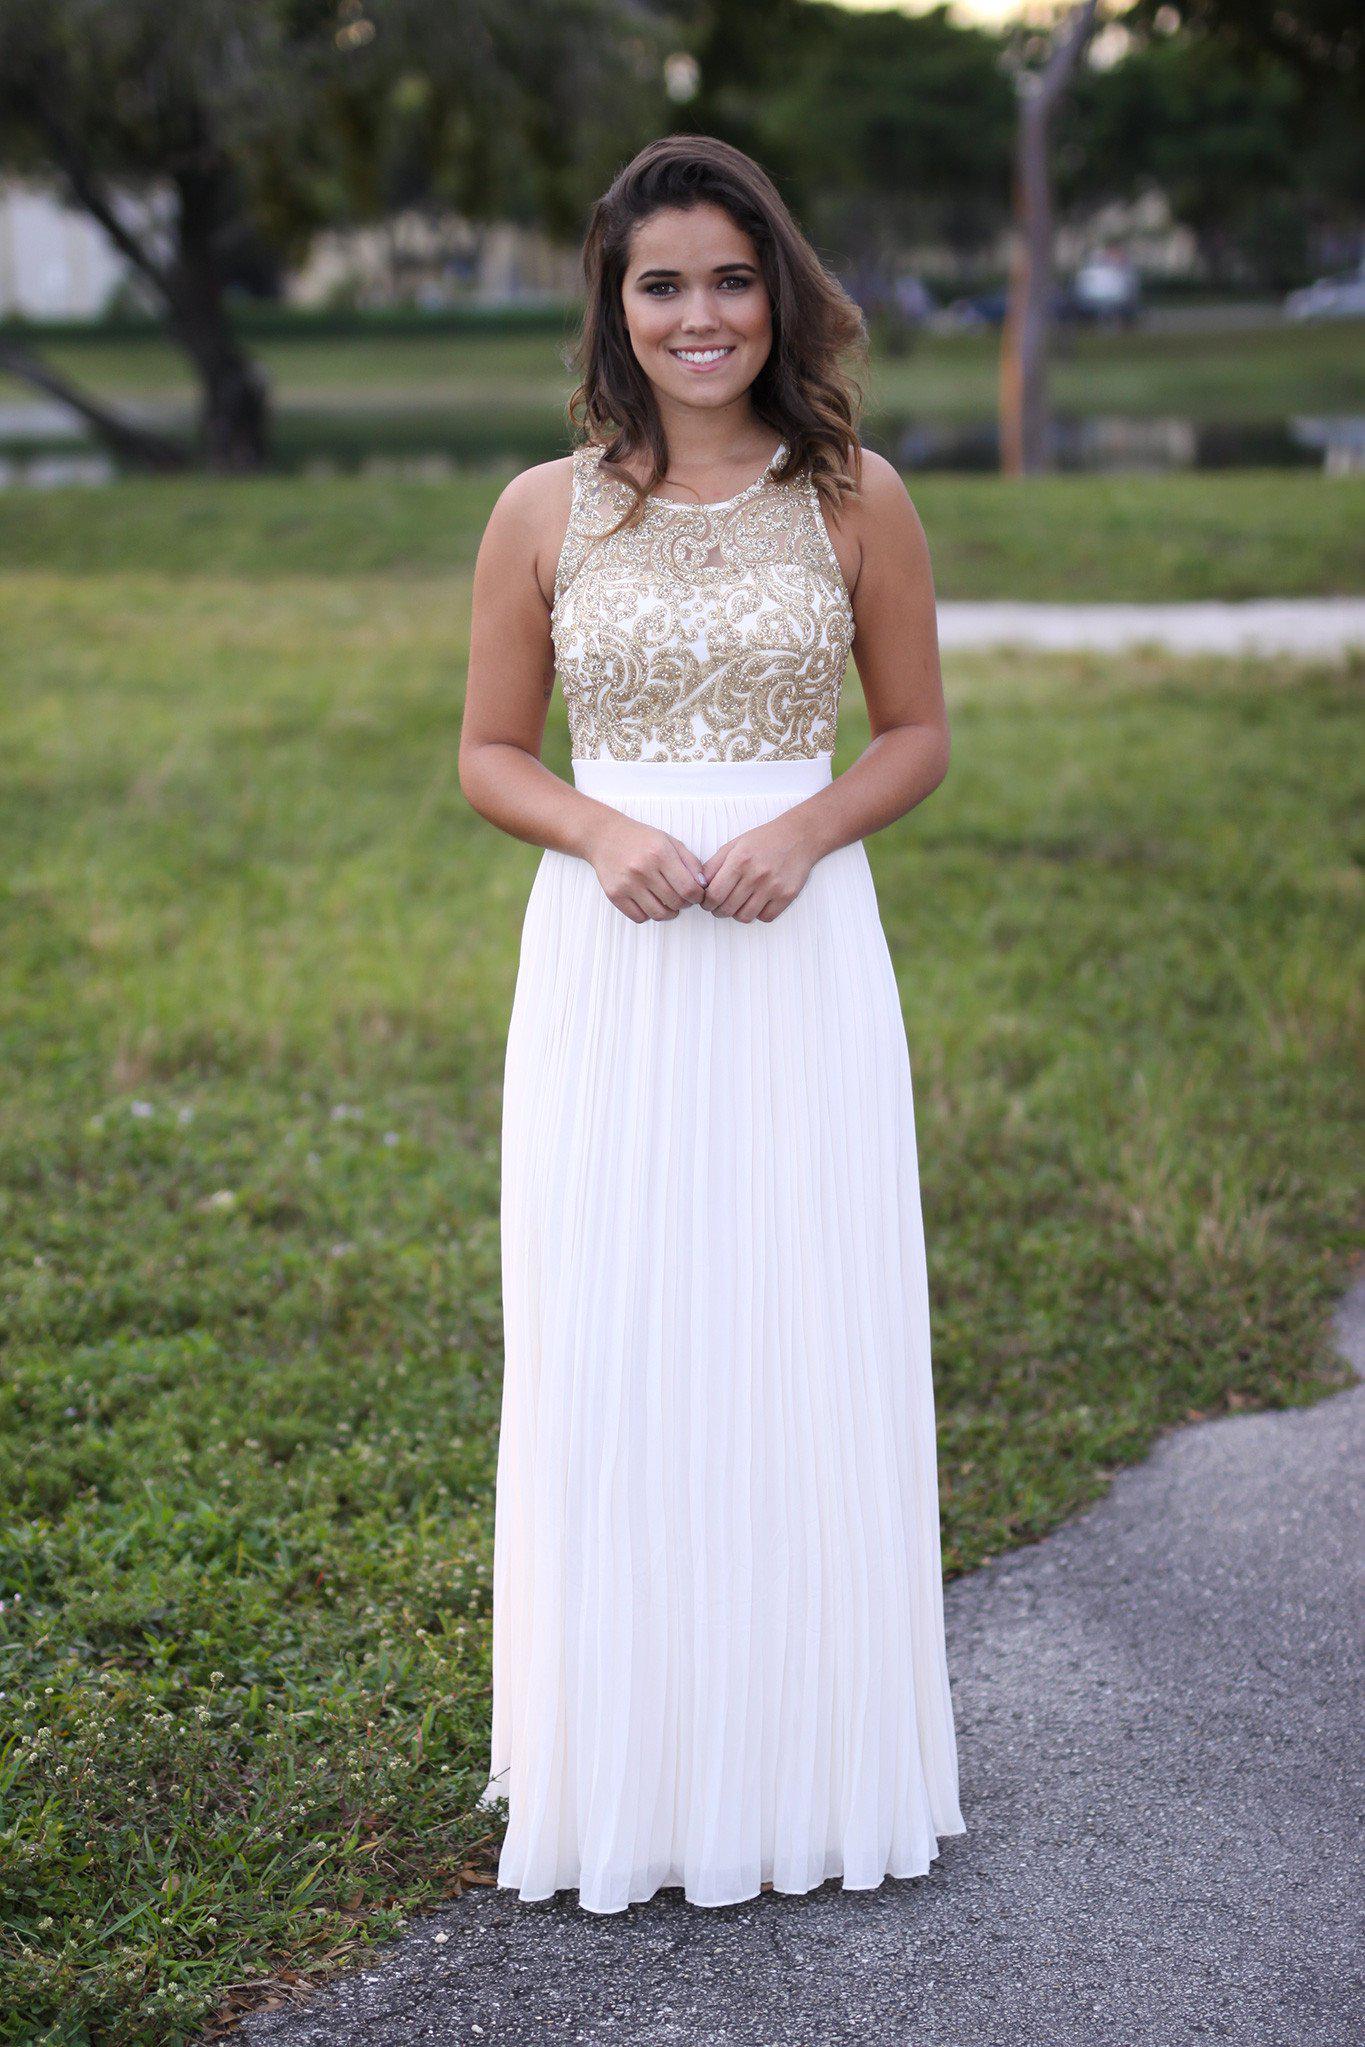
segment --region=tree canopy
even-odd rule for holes
[[[454,207],[472,220],[529,219],[571,234],[597,182],[611,169],[622,129],[659,106],[660,24],[622,0],[340,0],[62,0],[0,0],[0,134],[8,167],[45,172],[107,231],[193,364],[202,391],[201,452],[220,467],[254,467],[266,445],[269,394],[233,329],[226,300],[233,284],[298,254],[319,225],[378,218],[400,204]],[[2,350],[6,367],[74,402],[126,452],[171,462],[178,452],[105,415],[12,340]],[[140,192],[170,199],[164,218],[136,220],[125,201]]]

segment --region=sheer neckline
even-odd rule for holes
[[[669,510],[695,513],[726,509],[747,499],[758,492],[769,480],[773,471],[786,452],[786,441],[782,440],[758,477],[740,491],[724,499],[692,502],[659,498],[651,492],[645,502]]]

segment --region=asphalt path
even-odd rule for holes
[[[1017,647],[1044,651],[1121,652],[1150,647],[1182,656],[1217,655],[1263,658],[1282,657],[1338,661],[1365,650],[1365,597],[1346,597],[1162,603],[1063,603],[947,600],[938,605],[939,640],[943,649]]]
[[[408,2047],[418,2043],[600,2041],[631,2047],[1127,2047],[1360,2047],[1365,2040],[1365,1731],[1365,1380],[1312,1406],[1193,1424],[1164,1435],[1146,1462],[1118,1474],[1105,1498],[1049,1536],[950,1584],[945,1604],[968,1833],[946,1841],[928,1875],[845,1893],[835,1878],[803,1897],[774,1894],[714,1910],[689,1906],[675,1889],[612,1917],[583,1912],[572,1893],[525,1905],[509,1890],[475,1890],[416,1924],[373,1964],[241,2027],[252,2047]],[[1338,1336],[1358,1375],[1365,1375],[1365,1275],[1340,1309]]]

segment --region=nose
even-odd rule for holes
[[[712,295],[703,290],[689,295],[685,303],[680,326],[685,333],[712,333],[720,325]]]

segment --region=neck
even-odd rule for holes
[[[669,475],[705,476],[737,467],[758,465],[773,452],[776,443],[773,431],[756,417],[746,392],[726,407],[699,409],[656,394],[669,452]]]

